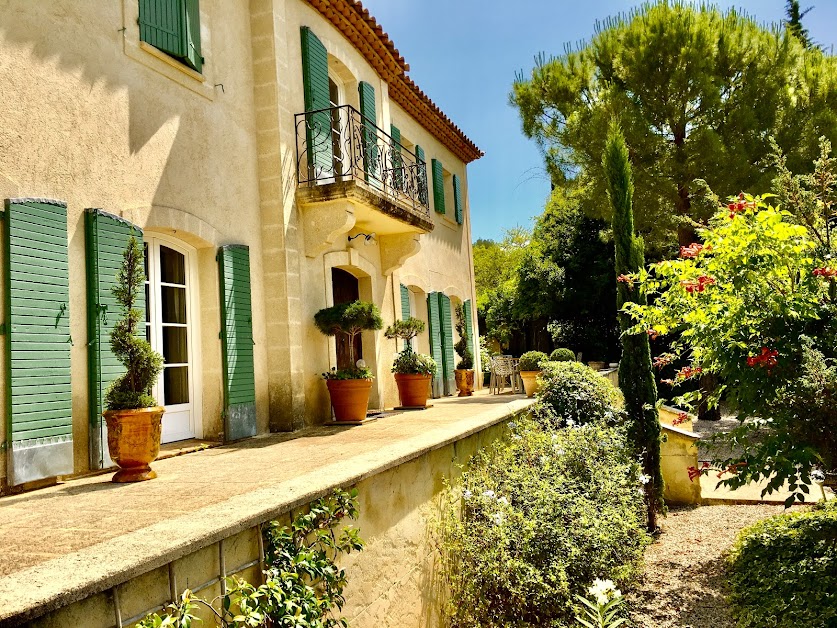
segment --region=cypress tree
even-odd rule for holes
[[[619,369],[619,384],[625,398],[625,407],[630,423],[630,435],[642,464],[645,487],[645,497],[648,511],[647,524],[650,532],[657,529],[657,515],[663,505],[662,499],[663,483],[660,468],[660,441],[661,431],[656,403],[657,395],[648,337],[644,334],[629,333],[632,323],[630,317],[621,311],[627,302],[647,305],[646,295],[639,286],[632,286],[630,282],[617,281],[617,305],[621,331],[622,353]],[[603,157],[603,167],[607,182],[607,191],[613,210],[612,226],[615,244],[615,275],[628,275],[640,271],[644,265],[644,245],[642,239],[634,233],[634,223],[632,203],[633,185],[628,149],[621,128],[615,122],[610,125]]]

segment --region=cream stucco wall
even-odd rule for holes
[[[201,1],[202,37],[206,62],[203,80],[138,45],[137,2],[100,2],[4,0],[0,4],[0,84],[3,94],[0,103],[0,197],[49,197],[67,201],[70,267],[70,314],[72,338],[73,434],[76,473],[88,469],[87,319],[85,273],[84,208],[96,207],[131,220],[144,229],[170,235],[196,249],[200,309],[191,316],[200,328],[191,340],[199,350],[200,363],[195,365],[202,405],[198,436],[216,438],[222,429],[222,410],[218,284],[215,254],[219,245],[230,243],[248,244],[254,261],[259,259],[261,251],[249,13],[246,7],[209,0]],[[252,272],[259,431],[267,431],[262,264],[252,263]]]
[[[236,243],[250,246],[258,431],[291,430],[330,419],[327,389],[318,375],[336,363],[334,341],[319,335],[313,324],[314,312],[331,304],[331,268],[340,266],[360,278],[361,296],[380,306],[386,325],[401,316],[399,283],[419,291],[415,313],[426,321],[426,293],[445,292],[457,303],[474,297],[466,164],[388,98],[388,85],[344,36],[304,0],[257,0],[229,5],[221,0],[201,0],[202,75],[139,41],[137,0],[108,2],[0,0],[0,82],[4,95],[0,102],[0,197],[50,197],[67,202],[71,274],[70,316],[72,336],[73,426],[75,473],[89,470],[87,312],[85,274],[84,208],[96,207],[130,220],[150,233],[170,237],[194,249],[198,293],[191,341],[198,350],[194,367],[200,400],[198,437],[218,439],[223,430],[218,276],[215,255],[220,245]],[[364,80],[375,87],[378,126],[387,131],[391,122],[401,129],[406,146],[422,144],[428,163],[435,158],[461,178],[466,224],[454,222],[452,186],[447,176],[447,216],[430,211],[435,230],[421,235],[410,225],[392,222],[369,244],[362,238],[349,243],[346,236],[371,230],[377,208],[353,206],[373,219],[356,223],[312,252],[310,245],[346,217],[346,210],[307,212],[298,204],[295,114],[304,111],[300,26],[309,26],[324,44],[343,83],[346,103],[358,107],[357,83]],[[370,408],[397,406],[397,392],[390,369],[397,347],[380,332],[363,334],[364,356],[376,375]],[[427,333],[418,342],[419,351],[429,351]]]

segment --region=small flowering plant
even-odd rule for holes
[[[708,227],[699,231],[702,242],[681,248],[679,258],[657,263],[632,278],[648,293],[650,305],[627,304],[625,310],[635,322],[634,332],[663,337],[672,349],[654,362],[658,369],[681,359],[689,363],[663,384],[670,385],[676,406],[694,407],[702,401],[715,408],[722,396],[743,423],[730,437],[744,443],[742,456],[713,460],[710,468],[737,470],[721,481],[732,488],[766,477],[771,478],[766,491],[771,492],[788,480],[798,499],[805,498],[801,489],[820,454],[800,436],[792,437],[795,412],[782,410],[792,387],[804,370],[803,338],[822,327],[821,320],[833,318],[833,276],[822,258],[822,250],[794,214],[769,204],[772,195],[756,196],[741,194],[720,207]],[[722,383],[712,392],[694,391],[678,394],[680,386],[707,373]],[[749,439],[757,429],[761,438]],[[699,474],[709,469],[696,469]]]
[[[588,590],[589,599],[577,594],[576,598],[583,606],[583,613],[584,617],[576,616],[578,624],[587,628],[616,628],[626,623],[625,618],[618,617],[624,603],[624,599],[621,592],[612,581],[596,578]]]

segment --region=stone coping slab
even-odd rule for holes
[[[14,626],[105,590],[308,503],[338,487],[346,487],[491,427],[526,409],[534,400],[518,395],[483,395],[435,400],[433,409],[387,417],[373,423],[352,428],[316,427],[292,434],[274,434],[156,462],[159,479],[125,486],[109,483],[110,475],[82,478],[30,493],[0,499],[0,604],[0,626]]]

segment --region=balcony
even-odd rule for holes
[[[350,105],[296,114],[296,158],[298,180],[297,201],[306,216],[306,241],[313,227],[318,241],[309,243],[315,252],[333,243],[337,236],[356,229],[387,236],[427,233],[434,228],[429,209],[426,164]]]

